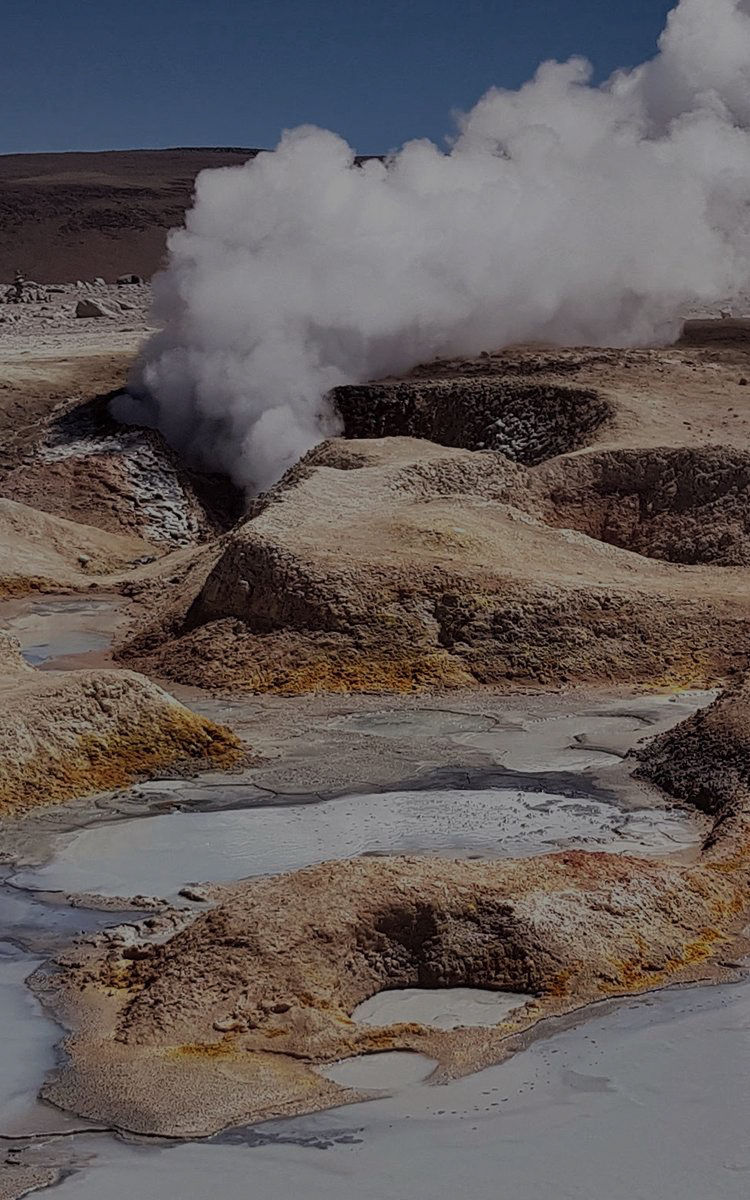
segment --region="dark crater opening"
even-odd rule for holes
[[[335,388],[331,396],[342,418],[345,438],[416,437],[454,448],[500,451],[514,461],[530,467],[585,446],[614,412],[610,402],[592,390],[478,377],[449,380],[440,379],[399,381]]]
[[[551,958],[530,941],[528,933],[518,922],[509,905],[479,897],[470,907],[442,911],[429,903],[395,904],[384,910],[369,928],[360,931],[358,948],[379,980],[379,990],[413,987],[434,988],[468,987],[515,991],[537,994],[544,990],[545,977],[553,966]]]
[[[591,454],[553,464],[541,471],[537,481],[547,491],[545,519],[558,528],[573,528],[599,540],[656,559],[687,565],[741,566],[750,564],[750,453],[723,447],[692,449],[624,450]]]

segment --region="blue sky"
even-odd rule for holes
[[[1,85],[0,90],[0,153],[189,145],[272,146],[283,128],[309,122],[337,130],[362,153],[386,152],[412,137],[426,136],[439,140],[451,127],[451,111],[469,108],[491,84],[515,87],[531,74],[541,59],[583,53],[592,59],[601,78],[618,65],[633,65],[652,55],[666,15],[677,0],[277,0],[273,4],[256,0],[0,0]]]

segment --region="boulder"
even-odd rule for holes
[[[75,315],[79,318],[114,318],[116,314],[101,303],[92,299],[88,298],[77,301]]]

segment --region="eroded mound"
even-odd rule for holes
[[[548,493],[543,503],[544,519],[552,525],[577,529],[593,538],[651,557],[682,564],[712,563],[718,566],[750,565],[750,452],[724,447],[698,449],[665,449],[594,452],[546,465],[535,474],[534,486]]]
[[[573,852],[517,862],[467,863],[425,859],[359,859],[209,890],[217,905],[158,945],[144,926],[131,942],[108,939],[91,953],[73,952],[63,975],[51,981],[55,1006],[80,1028],[69,1044],[70,1061],[54,1074],[43,1093],[55,1103],[85,1116],[144,1133],[207,1134],[226,1124],[325,1107],[353,1097],[317,1074],[314,1066],[354,1054],[413,1049],[439,1061],[443,1078],[498,1061],[523,1044],[520,1039],[542,1020],[590,1002],[706,974],[713,956],[735,938],[748,870],[716,871],[707,866],[688,868],[611,856]],[[444,1030],[409,1022],[377,1028],[350,1019],[360,1002],[387,988],[456,986],[519,991],[529,1002],[496,1026]]]
[[[151,682],[131,672],[114,671],[39,672],[27,667],[14,640],[0,631],[0,685],[5,713],[0,728],[0,813],[14,812],[122,786],[157,769],[188,763],[210,762],[229,765],[243,757],[240,742],[227,730],[192,713]]]
[[[614,413],[610,402],[594,390],[549,384],[524,384],[510,378],[485,378],[467,375],[458,378],[438,379],[411,378],[406,380],[337,388],[331,395],[343,421],[344,436],[355,439],[400,436],[420,438],[445,446],[474,450],[483,449],[499,451],[514,461],[530,466],[585,446]]]
[[[737,837],[750,828],[750,683],[750,679],[745,678],[720,696],[710,707],[701,710],[673,730],[658,737],[637,755],[641,763],[639,774],[677,798],[688,801],[715,818],[714,839],[719,830],[726,835],[730,826]]]
[[[100,529],[56,517],[19,503],[0,498],[0,598],[24,595],[33,591],[58,591],[70,588],[85,588],[102,575],[132,566],[151,551],[149,544],[136,537],[106,533]]]
[[[721,581],[710,571],[688,574],[676,566],[653,563],[568,529],[551,528],[543,519],[546,489],[532,486],[534,474],[496,453],[453,450],[422,441],[392,439],[327,443],[290,472],[249,521],[229,534],[212,567],[180,591],[122,652],[140,668],[186,682],[287,692],[411,690],[415,688],[590,681],[707,683],[743,665],[750,657],[750,595],[745,574]]]

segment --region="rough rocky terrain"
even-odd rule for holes
[[[688,342],[666,350],[594,351],[519,348],[468,360],[436,361],[399,380],[335,391],[346,440],[317,448],[250,509],[250,518],[215,549],[212,569],[203,555],[189,579],[149,606],[149,616],[122,652],[124,660],[179,681],[287,693],[322,690],[398,691],[479,683],[514,687],[599,682],[708,684],[746,666],[748,660],[748,498],[750,494],[750,347],[742,322],[732,322],[728,339],[716,342],[713,324],[699,321]]]
[[[153,676],[216,689],[262,691],[255,720],[265,723],[270,765],[256,787],[271,794],[347,788],[352,778],[339,722],[373,713],[368,691],[399,696],[377,703],[397,723],[419,715],[411,694],[463,689],[459,740],[442,745],[439,766],[467,770],[497,718],[472,726],[481,692],[653,688],[733,681],[718,703],[638,752],[640,778],[699,808],[712,824],[701,851],[647,858],[570,851],[531,859],[488,862],[366,857],[200,891],[192,909],[172,910],[77,944],[60,956],[60,974],[38,976],[36,986],[72,1033],[45,1093],[55,1103],[120,1128],[146,1133],[206,1134],[228,1123],[324,1107],[353,1098],[316,1069],[345,1055],[406,1048],[437,1059],[440,1079],[500,1060],[548,1028],[547,1019],[666,984],[723,978],[750,948],[742,936],[748,914],[748,686],[740,681],[750,665],[750,349],[743,324],[691,328],[684,345],[644,351],[521,349],[423,366],[408,377],[337,392],[343,436],[318,447],[245,512],[226,481],[200,479],[151,432],[114,427],[107,398],[122,382],[146,319],[122,307],[112,316],[76,317],[78,299],[108,307],[129,291],[96,284],[2,305],[19,319],[0,324],[0,531],[5,533],[0,565],[7,595],[40,589],[120,592],[129,629],[119,659]],[[156,684],[127,670],[31,671],[2,637],[0,683],[9,714],[0,728],[0,806],[12,813],[113,787],[180,763],[230,765],[244,752],[237,737],[170,699]],[[414,1023],[372,1029],[351,1020],[356,1004],[386,988],[453,985],[521,991],[529,1003],[497,1028],[439,1031]],[[312,754],[298,727],[316,692],[361,695],[327,699],[325,731]],[[404,752],[375,746],[362,756],[362,780],[378,756],[398,781]],[[618,758],[618,742],[597,736],[578,747]],[[196,706],[222,705],[191,691]]]
[[[14,640],[0,631],[0,688],[5,712],[0,727],[0,813],[16,813],[35,806],[58,803],[71,798],[119,787],[148,772],[187,763],[232,765],[244,756],[239,741],[227,730],[195,715],[151,682],[127,671],[36,672],[25,663]]]

